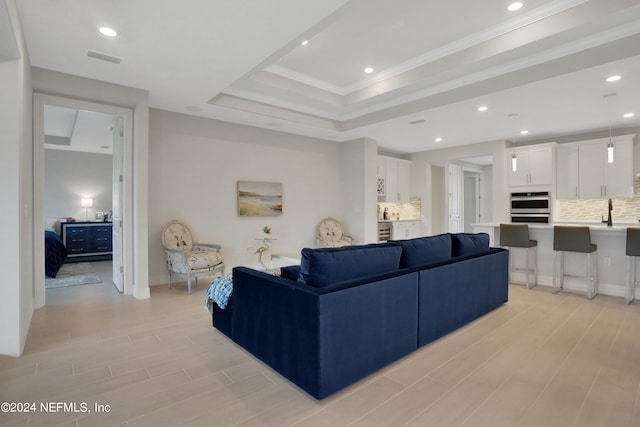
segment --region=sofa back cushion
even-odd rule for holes
[[[301,262],[298,282],[312,286],[323,287],[333,283],[384,273],[397,270],[399,266],[402,249],[398,243],[387,243],[385,244],[376,244],[330,248],[311,249],[306,248],[301,251]]]
[[[450,259],[452,255],[452,241],[451,234],[447,233],[438,235],[397,241],[401,246],[403,250],[400,263],[400,268],[412,267],[445,260]]]
[[[300,265],[294,265],[290,266],[285,266],[280,269],[281,273],[280,276],[285,279],[296,281],[297,281],[300,271]]]
[[[489,235],[486,233],[457,233],[452,235],[452,254],[454,257],[461,256],[481,254],[489,251]]]

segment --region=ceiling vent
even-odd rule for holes
[[[90,50],[87,50],[87,56],[89,57],[116,64],[120,64],[121,63],[123,59],[121,58],[105,54]]]
[[[418,120],[417,120],[409,122],[409,124],[413,125],[418,124],[424,123],[427,121],[424,119],[420,119]]]

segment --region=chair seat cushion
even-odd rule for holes
[[[187,264],[191,270],[195,270],[211,268],[221,263],[222,261],[222,256],[218,252],[208,251],[191,251],[186,254]]]

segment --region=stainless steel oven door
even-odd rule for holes
[[[511,213],[511,223],[541,223],[548,224],[550,221],[550,213]]]
[[[550,213],[550,197],[511,197],[511,213],[517,213],[519,212],[524,213]]]

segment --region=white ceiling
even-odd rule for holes
[[[272,0],[268,2],[205,0],[167,1],[30,0],[18,3],[31,63],[35,66],[148,90],[151,107],[337,141],[366,137],[377,140],[381,151],[403,153],[495,140],[528,141],[613,128],[640,126],[640,0],[525,0],[522,10],[508,13],[506,0],[459,0],[455,2],[420,0]],[[119,65],[87,57],[89,50],[123,59]],[[110,25],[121,33],[111,40],[97,33],[99,25]],[[606,76],[619,73],[623,78],[615,83],[605,83]],[[636,112],[634,118],[621,118],[625,112]],[[481,104],[490,107],[482,114],[476,110]],[[376,70],[369,75],[362,71],[368,65]],[[525,137],[519,133],[524,127],[530,131]]]
[[[113,115],[90,111],[80,110],[56,106],[45,105],[44,112],[45,121],[44,126],[45,148],[63,150],[89,152],[104,154],[113,154],[113,146],[114,136],[112,132],[116,119]]]

